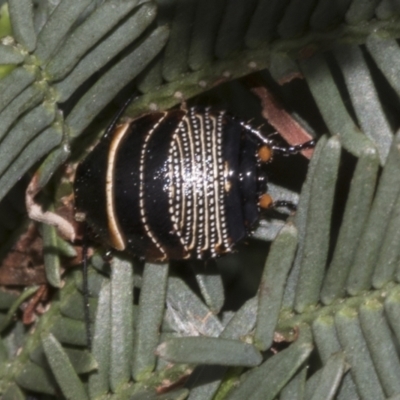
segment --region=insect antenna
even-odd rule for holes
[[[87,225],[88,224],[84,223],[84,228],[82,244],[82,262],[83,266],[82,270],[83,286],[84,312],[85,328],[86,332],[87,344],[88,349],[91,350],[92,343],[92,339],[90,321],[89,295],[88,272],[88,241],[87,239],[88,235],[87,229]]]
[[[110,133],[114,131],[114,129],[118,122],[121,117],[128,107],[134,100],[137,96],[138,95],[134,95],[130,97],[126,101],[118,111],[108,126],[104,134],[104,137],[107,137]]]
[[[297,154],[303,150],[307,149],[314,148],[316,144],[316,140],[311,140],[298,145],[290,146],[281,146],[272,144],[272,150],[280,153],[286,155],[293,155]]]

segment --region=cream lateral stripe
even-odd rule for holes
[[[206,110],[204,116],[204,122],[205,132],[207,133],[206,140],[207,152],[207,162],[209,179],[209,184],[207,187],[208,192],[207,193],[210,198],[209,206],[209,250],[212,257],[216,256],[215,248],[216,242],[216,228],[215,224],[216,206],[215,183],[216,178],[215,170],[216,172],[215,165],[218,161],[215,156],[215,152],[213,148],[215,145],[215,133],[214,128],[213,121],[210,117],[208,109]],[[210,164],[208,160],[212,160]]]
[[[210,133],[208,137],[208,142],[209,146],[210,156],[213,161],[210,167],[211,171],[210,173],[212,177],[209,188],[212,197],[212,201],[210,201],[210,250],[212,257],[216,257],[216,244],[218,239],[217,235],[217,231],[216,222],[218,221],[217,216],[218,200],[216,195],[215,186],[215,181],[217,180],[217,176],[216,172],[215,165],[218,161],[215,157],[214,147],[215,145],[214,138],[215,140],[215,133],[213,121],[210,117],[209,113],[207,111],[206,115],[207,121],[206,127]]]
[[[141,151],[140,163],[139,186],[139,206],[141,219],[145,232],[157,248],[163,255],[160,261],[166,260],[167,256],[165,251],[151,230],[147,220],[145,209],[145,203],[144,194],[145,186],[144,181],[145,159],[148,143],[151,137],[154,132],[167,116],[167,112],[164,112],[163,115],[146,135]]]
[[[216,225],[218,237],[217,242],[215,245],[218,246],[222,244],[222,237],[220,215],[221,210],[220,209],[220,205],[218,199],[218,194],[220,193],[219,180],[218,167],[220,160],[218,160],[217,151],[217,121],[214,116],[210,117],[213,123],[212,146],[213,155],[214,183],[214,194],[215,198],[214,205]]]
[[[170,206],[169,210],[171,214],[171,219],[175,224],[179,219],[179,214],[176,209],[176,199],[180,197],[180,192],[181,190],[180,185],[180,181],[179,159],[176,141],[173,139],[171,148],[172,150],[170,157],[171,164],[173,165],[173,173],[171,182],[173,183],[174,189],[173,197],[170,198]]]
[[[175,176],[175,164],[174,160],[175,148],[175,142],[173,141],[172,140],[171,145],[169,150],[168,167],[168,178],[170,182],[169,189],[169,210],[171,217],[172,221],[175,217],[173,210],[173,199],[175,198],[176,190],[176,186],[174,178]]]
[[[220,222],[218,225],[218,231],[220,239],[220,245],[226,245],[225,238],[225,204],[223,201],[221,205],[221,200],[224,199],[225,194],[224,187],[225,180],[224,176],[224,172],[222,154],[222,122],[223,114],[218,114],[216,121],[216,128],[217,152],[218,162],[216,163],[218,167],[218,178],[219,190],[218,197],[219,201],[218,206],[220,213]]]
[[[174,174],[174,166],[173,159],[174,147],[174,143],[172,143],[169,153],[168,174],[168,178],[170,182],[169,189],[169,211],[171,215],[171,218],[174,218],[173,209],[173,200],[175,196],[176,188],[175,189]]]
[[[180,200],[181,202],[180,207],[180,219],[177,221],[179,226],[178,231],[180,232],[184,223],[186,209],[185,211],[185,193],[184,182],[182,178],[183,176],[184,178],[184,153],[182,148],[181,139],[179,135],[177,135],[176,140],[179,155],[180,173],[181,181],[180,179],[181,189],[181,193]],[[184,244],[183,239],[182,237],[181,241],[183,245]],[[181,123],[178,128],[179,130],[181,125]]]
[[[224,114],[222,111],[218,116],[217,121],[217,135],[218,151],[220,162],[218,162],[221,182],[220,187],[221,191],[219,195],[221,200],[223,201],[225,195],[225,191],[224,188],[227,181],[227,176],[225,176],[225,169],[223,166],[222,150],[223,146],[223,136],[222,125]],[[225,213],[225,207],[224,202],[221,206],[221,219],[222,235],[223,245],[227,248],[225,249],[231,250],[231,246],[229,245],[227,228],[226,224]]]
[[[115,201],[113,193],[114,175],[116,155],[120,142],[125,135],[131,123],[125,123],[117,126],[114,132],[109,151],[106,175],[106,202],[107,218],[110,235],[111,245],[118,250],[125,250],[125,243],[119,228],[115,211]]]
[[[184,118],[180,131],[180,136],[185,139],[184,152],[184,170],[183,185],[185,196],[186,211],[182,222],[184,222],[180,228],[181,229],[185,244],[185,248],[189,251],[188,246],[191,240],[191,236],[190,235],[192,227],[193,219],[193,205],[194,197],[192,183],[190,178],[192,173],[191,154],[190,144],[191,142],[191,138],[189,138],[187,129],[186,131],[184,125],[187,122]]]
[[[198,217],[196,221],[195,243],[197,257],[200,258],[201,256],[201,247],[203,242],[203,238],[205,238],[204,229],[204,205],[205,201],[204,196],[204,179],[205,179],[202,160],[204,155],[202,151],[202,144],[200,128],[198,120],[193,110],[190,115],[190,120],[194,136],[195,149],[196,153],[195,155],[197,163],[196,165],[197,169],[197,175],[196,188],[198,195],[199,200],[198,203]]]
[[[191,255],[188,245],[190,239],[191,225],[193,221],[193,211],[191,207],[193,207],[193,192],[189,177],[191,168],[189,139],[188,135],[188,131],[184,129],[180,129],[179,139],[182,139],[183,144],[181,164],[182,168],[182,207],[183,205],[182,216],[179,227],[182,233],[182,241],[186,254],[184,258],[188,259]],[[184,127],[184,121],[181,122],[181,127]]]
[[[200,128],[199,133],[200,133],[202,160],[203,177],[204,205],[204,223],[205,221],[204,236],[205,240],[202,244],[201,250],[207,250],[209,247],[209,215],[208,192],[207,194],[208,188],[208,177],[209,179],[207,164],[207,151],[205,142],[206,136],[209,133],[205,131],[204,120],[202,116],[196,113],[197,120],[199,121]]]
[[[188,245],[188,249],[191,250],[195,247],[196,241],[197,219],[197,190],[196,186],[197,182],[195,179],[192,183],[192,187],[193,199],[192,206],[193,214],[192,220],[193,224],[191,228],[192,230],[192,236],[191,241]],[[187,126],[188,136],[190,144],[191,165],[192,171],[192,176],[197,172],[193,169],[196,164],[195,155],[196,153],[194,148],[192,127],[188,118],[185,116],[185,122]]]
[[[216,160],[213,164],[214,174],[214,182],[215,204],[215,212],[216,224],[218,235],[218,240],[217,244],[222,245],[222,236],[220,224],[220,208],[218,200],[218,195],[220,192],[219,180],[218,167],[218,163],[219,161],[217,155],[217,122],[214,116],[212,118],[214,129],[212,137],[213,143],[212,142],[213,150],[213,159]]]
[[[196,223],[196,251],[197,257],[200,257],[201,253],[202,238],[204,238],[204,175],[202,163],[203,153],[202,153],[200,133],[199,126],[196,116],[193,111],[190,115],[190,120],[191,124],[194,134],[194,138],[195,148],[196,154],[195,155],[197,163],[197,175],[196,188],[198,195],[199,200],[198,203],[198,217]]]

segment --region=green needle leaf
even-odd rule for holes
[[[234,366],[244,366],[248,367],[260,364],[262,360],[262,356],[255,347],[249,344],[236,340],[206,337],[186,337],[182,338],[176,338],[170,339],[158,346],[157,351],[157,355],[169,361],[176,363],[201,364],[208,364]]]
[[[42,336],[42,342],[46,356],[55,377],[66,399],[77,400],[90,400],[81,381],[73,368],[71,363],[67,355],[64,351],[61,345],[52,334],[46,336]]]

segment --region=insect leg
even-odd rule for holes
[[[276,152],[286,155],[294,155],[300,152],[305,149],[314,148],[316,144],[316,140],[312,140],[301,144],[292,146],[281,146],[273,144],[271,146],[273,151]]]

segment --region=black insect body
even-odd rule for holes
[[[248,235],[259,217],[260,206],[268,207],[271,202],[269,195],[263,195],[266,190],[266,180],[260,164],[269,160],[273,149],[272,143],[249,125],[222,112],[202,111],[192,109],[149,113],[137,119],[112,127],[86,159],[78,166],[75,182],[75,198],[77,210],[84,214],[86,221],[102,239],[118,250],[126,250],[149,261],[196,258],[201,259],[212,258],[230,252],[239,241]],[[297,151],[311,145],[307,143],[290,149]]]

